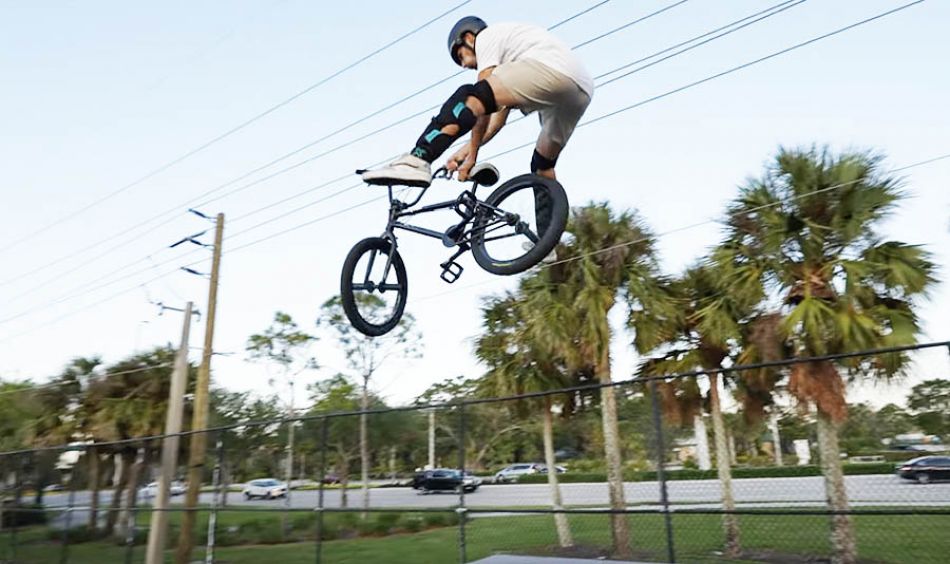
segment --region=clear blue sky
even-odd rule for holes
[[[0,161],[3,173],[0,237],[11,241],[116,190],[308,86],[458,3],[454,1],[316,3],[297,0],[216,2],[5,2],[0,20]],[[658,234],[718,217],[745,177],[757,175],[779,145],[828,144],[836,148],[871,148],[884,152],[894,168],[950,151],[950,79],[947,74],[949,3],[931,0],[901,13],[768,62],[578,130],[558,168],[573,204],[608,200],[616,209],[637,208]],[[549,25],[597,2],[475,0],[415,35],[214,146],[78,216],[0,254],[0,305],[0,318],[31,312],[0,325],[0,376],[42,380],[74,356],[100,353],[111,362],[134,350],[177,340],[179,316],[157,317],[147,297],[176,305],[191,298],[204,308],[205,282],[182,273],[142,283],[200,254],[162,264],[191,249],[167,250],[167,244],[207,226],[182,210],[170,222],[135,240],[140,228],[83,254],[80,249],[145,221],[457,70],[445,52],[445,32],[458,16],[474,13],[492,21],[515,20]],[[247,335],[265,328],[278,308],[310,327],[320,304],[336,292],[342,259],[354,241],[380,232],[386,216],[382,203],[374,203],[224,257],[216,349],[241,353]],[[471,338],[478,333],[480,298],[514,283],[482,272],[467,258],[464,278],[450,288],[437,278],[446,251],[436,243],[406,237],[402,247],[412,281],[409,310],[417,317],[427,343],[423,359],[385,368],[375,386],[394,401],[406,401],[443,377],[480,372],[471,354]],[[586,117],[595,117],[901,4],[885,0],[808,1],[771,19],[598,90]],[[377,194],[372,188],[358,187],[239,236],[237,232],[350,186],[355,177],[240,220],[242,215],[409,148],[427,118],[414,120],[202,208],[228,214],[226,250],[361,202]],[[775,2],[694,0],[577,51],[595,75],[764,8]],[[942,266],[950,264],[950,160],[906,172],[908,198],[886,228],[887,236],[927,246]],[[572,46],[673,2],[614,0],[556,30]],[[294,163],[441,101],[462,80],[462,76],[282,163]],[[663,266],[677,273],[718,239],[719,226],[711,223],[660,237]],[[268,392],[266,373],[237,356],[216,358],[215,381],[230,388]],[[922,310],[928,340],[950,339],[950,289],[942,282]],[[535,138],[536,119],[514,124],[482,151],[485,156]],[[950,373],[945,350],[923,355],[913,380]],[[328,368],[308,379],[327,376],[344,362],[327,338],[313,350]],[[525,171],[530,155],[528,148],[495,160],[506,176]],[[615,344],[616,378],[630,375],[634,360],[621,335]],[[879,401],[900,397],[907,382],[898,388],[865,390],[854,397]],[[108,275],[89,287],[146,269],[112,285],[60,303],[77,288]],[[34,274],[28,272],[63,256],[63,262]],[[433,196],[454,193],[454,186],[433,189]],[[242,184],[278,169],[279,165],[247,178]],[[447,215],[432,223],[441,228],[452,222]],[[192,342],[200,347],[201,329],[196,327]]]

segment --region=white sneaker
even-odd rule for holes
[[[365,183],[376,185],[399,185],[419,187],[428,187],[432,182],[431,164],[420,158],[407,153],[383,168],[364,172],[361,177]]]
[[[551,264],[557,261],[556,250],[552,248],[552,251],[545,256],[540,262],[542,264]],[[531,251],[536,245],[530,241],[523,241],[522,246],[523,250],[527,251]]]

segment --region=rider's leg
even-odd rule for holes
[[[495,112],[500,105],[509,105],[513,100],[503,85],[490,80],[482,80],[475,84],[469,84],[459,87],[445,103],[418,140],[412,151],[386,167],[363,173],[364,181],[375,184],[388,184],[397,183],[421,186],[428,186],[431,180],[431,163],[449,148],[455,140],[469,132],[481,116]]]
[[[442,106],[439,113],[433,117],[429,125],[418,139],[411,154],[430,163],[443,154],[457,138],[469,132],[474,126],[480,116],[497,111],[497,104],[492,88],[487,81],[483,80],[473,85],[469,84],[459,87]]]
[[[531,172],[556,181],[555,167],[559,156],[590,103],[590,97],[574,84],[559,95],[558,104],[540,110],[539,115],[542,128],[531,161]],[[551,209],[545,193],[536,190],[536,224],[541,234],[545,231],[550,221]]]

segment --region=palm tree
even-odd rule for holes
[[[163,432],[173,362],[177,352],[169,347],[161,347],[150,351],[132,356],[109,367],[108,371],[115,374],[107,378],[91,379],[82,403],[87,417],[88,433],[98,441],[119,441],[141,436],[157,435]],[[120,524],[119,534],[123,535],[130,518],[134,498],[143,468],[148,466],[159,448],[158,444],[138,444],[131,443],[121,445],[113,452],[119,456],[120,469],[109,511],[107,515],[106,531],[111,534],[115,529],[116,523]],[[97,459],[99,449],[92,453]],[[93,464],[98,465],[98,459]]]
[[[934,282],[934,265],[924,249],[897,241],[884,241],[877,229],[900,199],[900,180],[881,171],[881,157],[866,153],[831,154],[829,150],[807,149],[782,149],[761,179],[748,181],[728,210],[728,233],[716,259],[732,272],[731,288],[749,284],[763,284],[767,296],[781,296],[785,316],[779,328],[795,355],[808,356],[850,352],[915,343],[920,330],[914,304]],[[855,562],[857,551],[839,455],[837,427],[847,416],[844,377],[889,378],[900,374],[909,366],[907,354],[893,353],[875,357],[795,364],[789,372],[787,388],[791,395],[816,410],[819,448],[829,507],[832,511],[831,539],[836,562]]]
[[[551,338],[559,340],[559,349],[575,353],[569,360],[576,371],[590,373],[598,383],[608,384],[612,383],[610,349],[613,332],[607,317],[618,301],[626,301],[631,308],[643,308],[657,274],[653,238],[645,226],[633,212],[614,213],[606,203],[576,207],[567,227],[568,242],[558,247],[558,262],[547,269],[546,281],[560,288],[560,298],[552,301],[562,307],[556,312],[564,322],[551,325],[547,331]],[[618,421],[616,393],[613,387],[607,385],[600,390],[602,422],[610,504],[613,510],[626,510],[622,468],[622,455]],[[611,513],[611,529],[614,551],[620,557],[630,557],[630,535],[628,521],[622,513]]]
[[[551,308],[545,307],[550,304],[550,286],[523,282],[524,294],[508,294],[498,298],[489,299],[483,309],[483,334],[476,340],[475,355],[490,368],[483,380],[482,391],[493,396],[515,395],[531,392],[554,390],[566,387],[570,382],[561,350],[546,345],[546,338],[549,334]],[[556,471],[553,435],[553,398],[549,395],[542,398],[542,434],[548,482],[551,489],[552,508],[556,511],[564,509]],[[572,547],[574,543],[567,517],[564,513],[556,512],[553,518],[561,547]]]
[[[647,375],[658,375],[689,371],[699,368],[708,371],[709,388],[707,401],[713,426],[717,473],[720,483],[723,510],[724,554],[731,558],[738,557],[741,550],[739,522],[734,513],[735,507],[729,451],[720,399],[721,371],[724,362],[735,348],[744,349],[745,324],[759,325],[755,307],[762,299],[761,286],[747,286],[739,289],[727,287],[723,269],[712,263],[701,263],[690,268],[677,280],[656,282],[651,286],[644,286],[640,293],[653,296],[644,300],[650,307],[630,310],[628,324],[636,330],[635,345],[640,353],[656,357],[642,367],[641,372]],[[695,378],[671,380],[659,387],[668,419],[680,424],[690,419],[692,412],[701,408]],[[741,373],[737,378],[741,384],[747,377]]]

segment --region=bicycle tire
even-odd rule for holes
[[[408,278],[404,263],[397,250],[393,249],[391,240],[378,237],[371,237],[359,241],[349,252],[344,262],[341,277],[341,300],[344,312],[353,327],[367,336],[376,337],[386,334],[397,326],[404,313],[408,291]],[[367,252],[376,250],[388,256],[392,252],[392,266],[398,285],[398,300],[391,317],[382,323],[373,323],[362,316],[357,305],[353,285],[353,275],[361,257]]]
[[[566,193],[559,182],[533,174],[524,174],[509,180],[492,192],[484,203],[503,209],[503,201],[515,192],[528,188],[534,188],[537,201],[539,193],[547,195],[550,215],[547,228],[544,233],[538,234],[538,240],[534,247],[523,255],[514,259],[500,260],[491,257],[485,246],[485,238],[479,231],[485,228],[490,217],[484,215],[476,216],[473,224],[472,251],[473,257],[478,265],[488,272],[499,275],[511,275],[523,272],[535,266],[551,252],[558,243],[567,224],[569,205]]]

